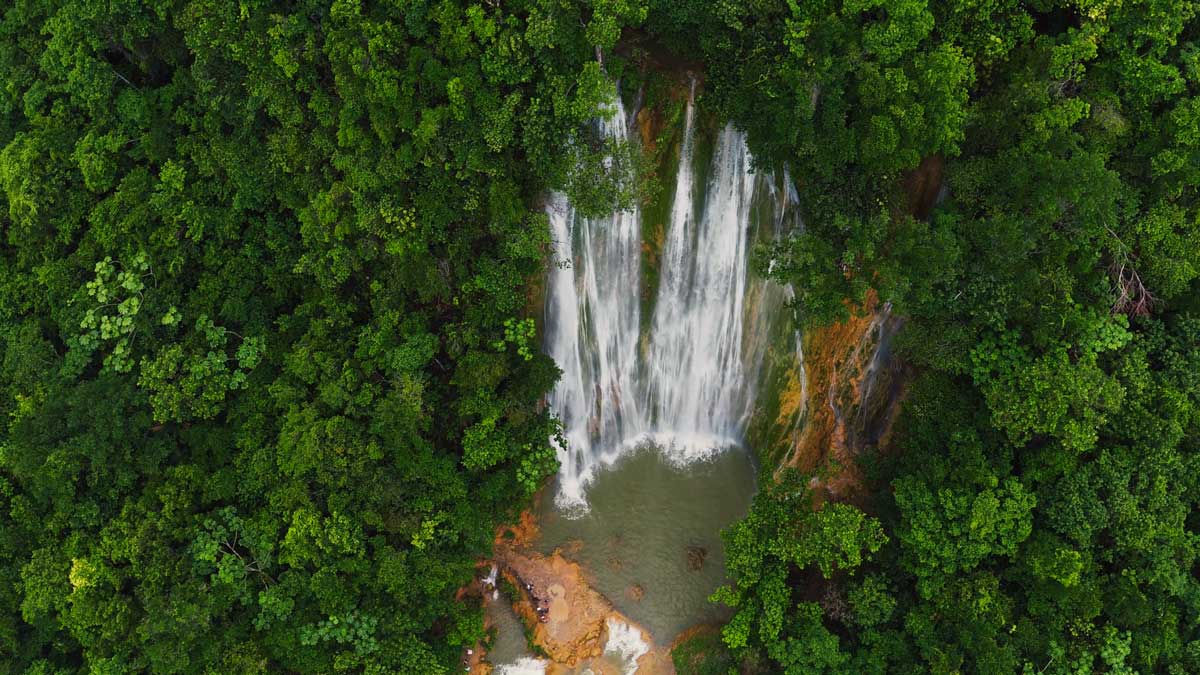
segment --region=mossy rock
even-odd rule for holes
[[[737,672],[738,662],[721,640],[720,631],[713,626],[693,631],[686,637],[677,642],[671,651],[672,662],[678,675],[727,675],[732,671]]]

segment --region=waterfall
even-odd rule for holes
[[[563,425],[565,447],[557,447],[560,463],[558,505],[568,511],[586,509],[585,490],[596,471],[635,447],[652,443],[671,460],[682,464],[740,444],[750,416],[770,321],[783,304],[785,290],[752,275],[750,255],[763,203],[768,210],[768,226],[777,231],[788,199],[778,199],[771,175],[751,172],[751,159],[743,134],[727,125],[716,137],[705,183],[697,186],[695,110],[689,95],[677,171],[656,289],[642,288],[642,215],[637,208],[597,218],[580,217],[563,194],[553,194],[547,209],[558,259],[547,284],[545,349],[564,372],[548,402]],[[605,138],[634,141],[626,111],[619,105],[599,125]],[[655,297],[652,316],[642,317],[642,297]]]
[[[688,116],[675,201],[662,260],[661,277],[645,374],[646,402],[653,430],[667,434],[659,442],[689,456],[738,442],[748,414],[748,364],[743,362],[744,306],[749,270],[749,215],[755,180],[749,169],[750,158],[742,136],[728,127],[720,133],[713,159],[713,169],[702,214],[694,214],[691,196],[691,160],[692,118]]]
[[[608,448],[611,460],[624,440],[637,435],[646,427],[638,401],[638,332],[640,313],[637,279],[640,273],[641,219],[637,210],[620,211],[599,219],[579,218],[563,195],[555,194],[548,208],[552,239],[565,256],[556,266],[548,283],[546,334],[547,351],[564,371],[548,402],[562,423],[567,448],[559,448],[561,492],[577,505],[582,504],[583,487],[593,474],[599,450]],[[629,138],[624,109],[617,105],[611,117],[601,122],[601,133],[607,138]]]

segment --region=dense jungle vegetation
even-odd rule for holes
[[[787,165],[797,180],[806,229],[766,252],[773,275],[798,289],[797,310],[811,326],[843,317],[873,289],[908,319],[899,346],[916,373],[889,453],[871,457],[871,503],[815,505],[802,475],[764,486],[749,516],[726,535],[734,584],[717,595],[736,610],[707,666],[753,673],[1200,673],[1200,301],[1200,8],[1191,0],[307,0],[11,0],[0,14],[0,672],[24,673],[448,673],[484,631],[479,608],[454,600],[500,523],[513,518],[556,465],[548,439],[557,427],[540,402],[558,373],[541,351],[528,305],[551,254],[541,201],[548,188],[565,189],[581,207],[600,212],[633,198],[588,124],[640,53],[621,44],[653,44],[703,68],[703,105],[744,129],[762,166]],[[910,213],[903,179],[924,160],[944,165],[947,190],[931,213]]]
[[[834,503],[815,511],[799,476],[761,492],[749,517],[725,536],[736,584],[717,595],[738,610],[722,635],[734,658],[753,671],[799,673],[1200,673],[1200,582],[1197,578],[1200,486],[1200,82],[1200,6],[1189,0],[1109,1],[749,0],[737,3],[666,3],[652,8],[646,24],[678,49],[702,49],[710,104],[743,127],[760,162],[788,162],[799,183],[807,230],[776,247],[774,275],[795,285],[804,319],[817,324],[840,317],[872,287],[910,321],[899,337],[902,356],[918,369],[888,455],[870,458],[875,490],[866,511]],[[901,179],[925,158],[945,163],[946,197],[926,218],[909,215]]]

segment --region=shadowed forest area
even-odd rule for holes
[[[15,0],[0,13],[0,671],[41,675],[145,673],[450,673],[486,634],[481,607],[455,598],[491,553],[497,526],[515,521],[555,470],[558,424],[544,403],[560,372],[540,347],[537,298],[553,259],[545,196],[560,190],[582,214],[632,207],[656,189],[652,157],[600,135],[593,121],[623,94],[654,93],[663,70],[694,69],[701,81],[696,106],[743,131],[757,166],[791,176],[803,225],[755,252],[759,272],[791,287],[799,330],[817,330],[884,302],[903,322],[890,347],[910,378],[887,442],[856,455],[863,493],[840,503],[811,488],[822,475],[764,466],[751,512],[723,535],[731,582],[712,598],[733,608],[729,623],[676,648],[679,673],[1200,673],[1200,53],[1200,7],[1192,0],[161,0]]]

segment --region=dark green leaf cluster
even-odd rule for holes
[[[549,440],[556,428],[542,402],[558,371],[537,349],[529,288],[543,274],[551,243],[540,203],[547,189],[584,190],[592,208],[612,208],[629,184],[610,163],[580,160],[612,151],[596,144],[595,111],[611,104],[615,92],[596,55],[611,50],[623,26],[645,18],[639,2],[306,0],[299,2],[17,0],[0,9],[0,654],[0,671],[19,673],[440,673],[456,668],[458,650],[483,636],[481,612],[454,599],[492,543],[493,532],[557,466]]]
[[[845,557],[817,579],[811,559],[843,551],[839,538],[816,540],[793,498],[769,492],[728,541],[738,590],[720,599],[758,611],[734,614],[725,641],[756,668],[794,673],[981,673],[1200,672],[1200,583],[1197,578],[1200,448],[1200,318],[1200,132],[1200,6],[1186,0],[1091,1],[764,0],[738,3],[659,3],[647,22],[678,47],[700,43],[709,69],[706,98],[746,131],[760,162],[790,167],[802,202],[804,230],[762,254],[774,277],[793,284],[804,320],[817,325],[844,316],[872,290],[909,320],[897,339],[900,355],[918,370],[892,443],[894,455],[874,463],[872,512],[888,540],[868,562]],[[781,567],[762,547],[777,536],[781,507],[805,529],[787,534],[789,541],[828,547]],[[761,574],[735,564],[748,556],[764,561]],[[860,536],[862,523],[849,520],[844,537]]]

